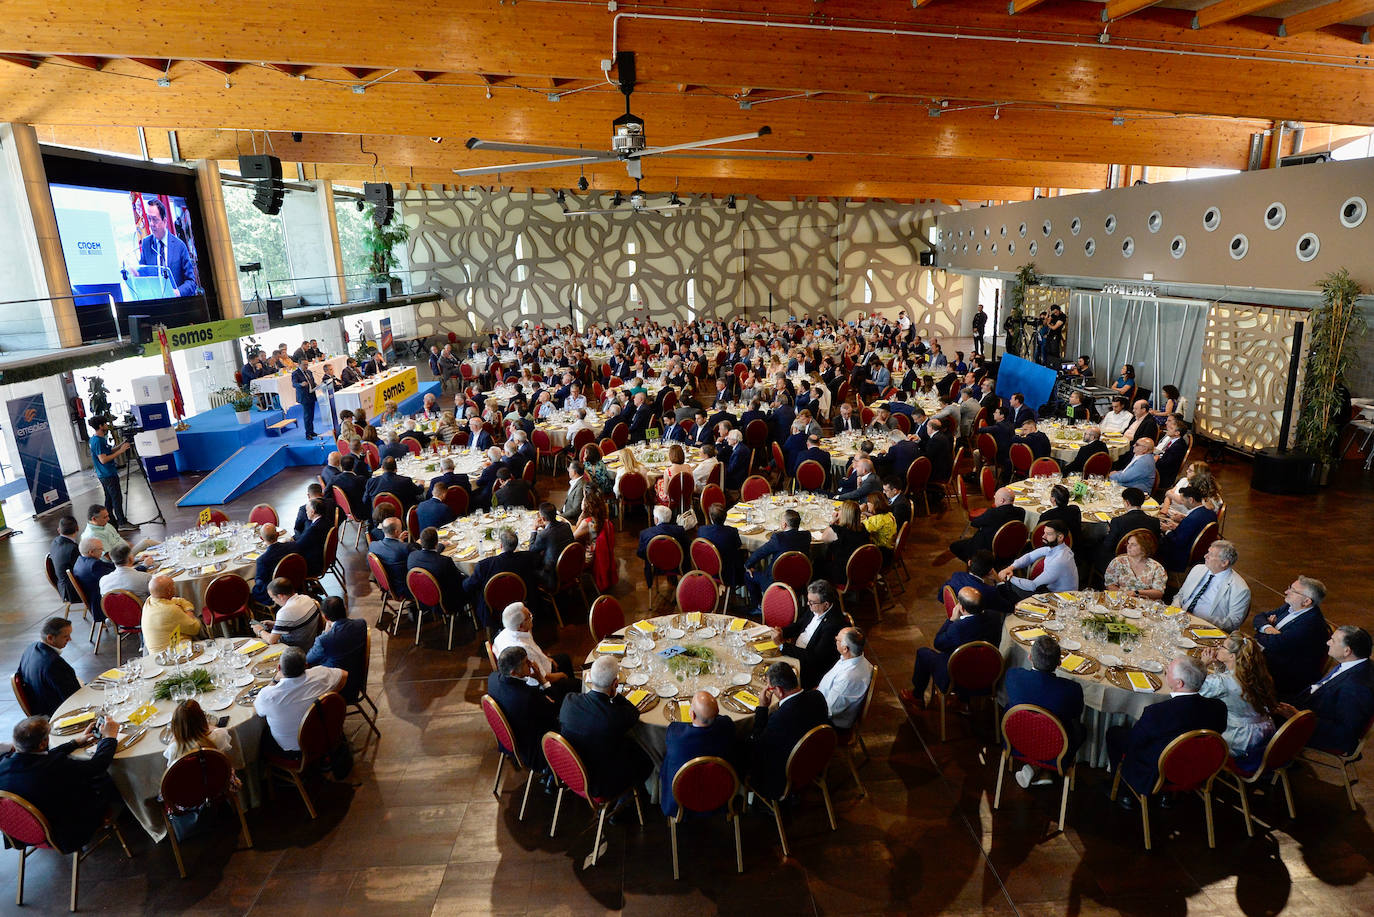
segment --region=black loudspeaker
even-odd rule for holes
[[[936,265],[936,252],[933,250],[924,250],[919,253],[919,266],[931,267]]]
[[[269,320],[269,324],[279,324],[283,318],[283,300],[279,298],[269,298],[265,300],[265,310]]]
[[[364,200],[374,205],[373,215],[374,221],[378,226],[388,225],[394,216],[394,188],[388,183],[364,183]]]
[[[270,179],[278,181],[282,180],[282,164],[280,159],[274,156],[266,155],[242,155],[238,158],[241,177],[245,179]]]
[[[257,181],[253,202],[255,207],[264,213],[270,215],[279,214],[282,208],[285,190],[282,181],[275,179],[265,179]]]
[[[150,344],[153,339],[153,324],[149,315],[141,314],[129,314],[127,318],[130,341],[136,344]]]

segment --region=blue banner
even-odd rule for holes
[[[388,316],[380,320],[379,325],[380,348],[388,364],[395,362],[395,351],[391,320]]]
[[[20,460],[33,502],[36,515],[41,515],[70,503],[49,424],[44,400],[42,394],[34,394],[8,401],[8,410]]]

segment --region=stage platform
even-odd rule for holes
[[[287,416],[303,421],[303,409],[297,404],[286,411],[253,409],[249,424],[240,424],[231,406],[224,406],[186,419],[191,428],[178,434],[177,470],[183,472],[211,471],[178,501],[178,506],[217,506],[229,503],[288,467],[323,465],[335,445],[326,421],[320,420],[317,406],[316,430],[321,437],[313,441],[306,441],[303,422],[274,436],[268,436],[267,427]],[[438,381],[421,384],[417,393],[397,405],[404,414],[421,411],[426,393],[441,395],[441,385]]]

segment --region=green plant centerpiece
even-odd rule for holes
[[[1332,463],[1340,428],[1346,420],[1342,415],[1347,406],[1345,395],[1345,378],[1357,360],[1357,341],[1365,332],[1366,324],[1356,300],[1365,292],[1344,268],[1325,276],[1319,284],[1322,294],[1322,305],[1311,312],[1309,320],[1310,347],[1307,359],[1297,431],[1297,446],[1320,464]]]
[[[1075,503],[1083,504],[1090,494],[1090,490],[1085,480],[1080,480],[1074,483],[1070,491],[1071,498]]]
[[[699,676],[708,672],[712,662],[717,658],[714,650],[707,646],[694,644],[683,647],[683,652],[667,659],[667,667],[672,673],[680,677]]]
[[[1093,614],[1085,617],[1082,622],[1082,628],[1085,633],[1091,632],[1108,642],[1119,644],[1124,636],[1140,637],[1141,629],[1119,615],[1107,614]]]
[[[189,685],[199,694],[207,693],[213,690],[210,673],[203,668],[197,668],[187,673],[174,675],[155,683],[153,695],[156,700],[170,700],[175,689],[181,686]]]

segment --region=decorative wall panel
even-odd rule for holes
[[[1210,437],[1248,451],[1276,446],[1284,408],[1295,323],[1305,319],[1305,311],[1246,305],[1214,304],[1209,313],[1202,355],[1202,369],[1195,420],[1199,431]],[[1300,365],[1295,391],[1301,392],[1304,359]],[[1290,430],[1289,445],[1296,439],[1296,421]]]
[[[1037,315],[1042,311],[1047,311],[1052,305],[1057,305],[1063,310],[1068,311],[1072,289],[1065,287],[1030,286],[1025,291],[1025,312],[1032,315]]]
[[[402,210],[411,229],[409,252],[414,287],[442,289],[446,301],[419,306],[416,319],[421,336],[452,330],[461,334],[522,321],[587,324],[639,315],[663,321],[740,315],[757,319],[771,317],[827,315],[844,318],[871,311],[909,311],[918,329],[934,335],[955,333],[962,301],[962,277],[918,265],[941,206],[822,200],[775,202],[740,197],[737,212],[707,199],[665,216],[620,214],[571,218],[563,216],[554,196],[472,188],[464,192],[406,191]],[[568,196],[569,210],[610,206],[607,195]]]

